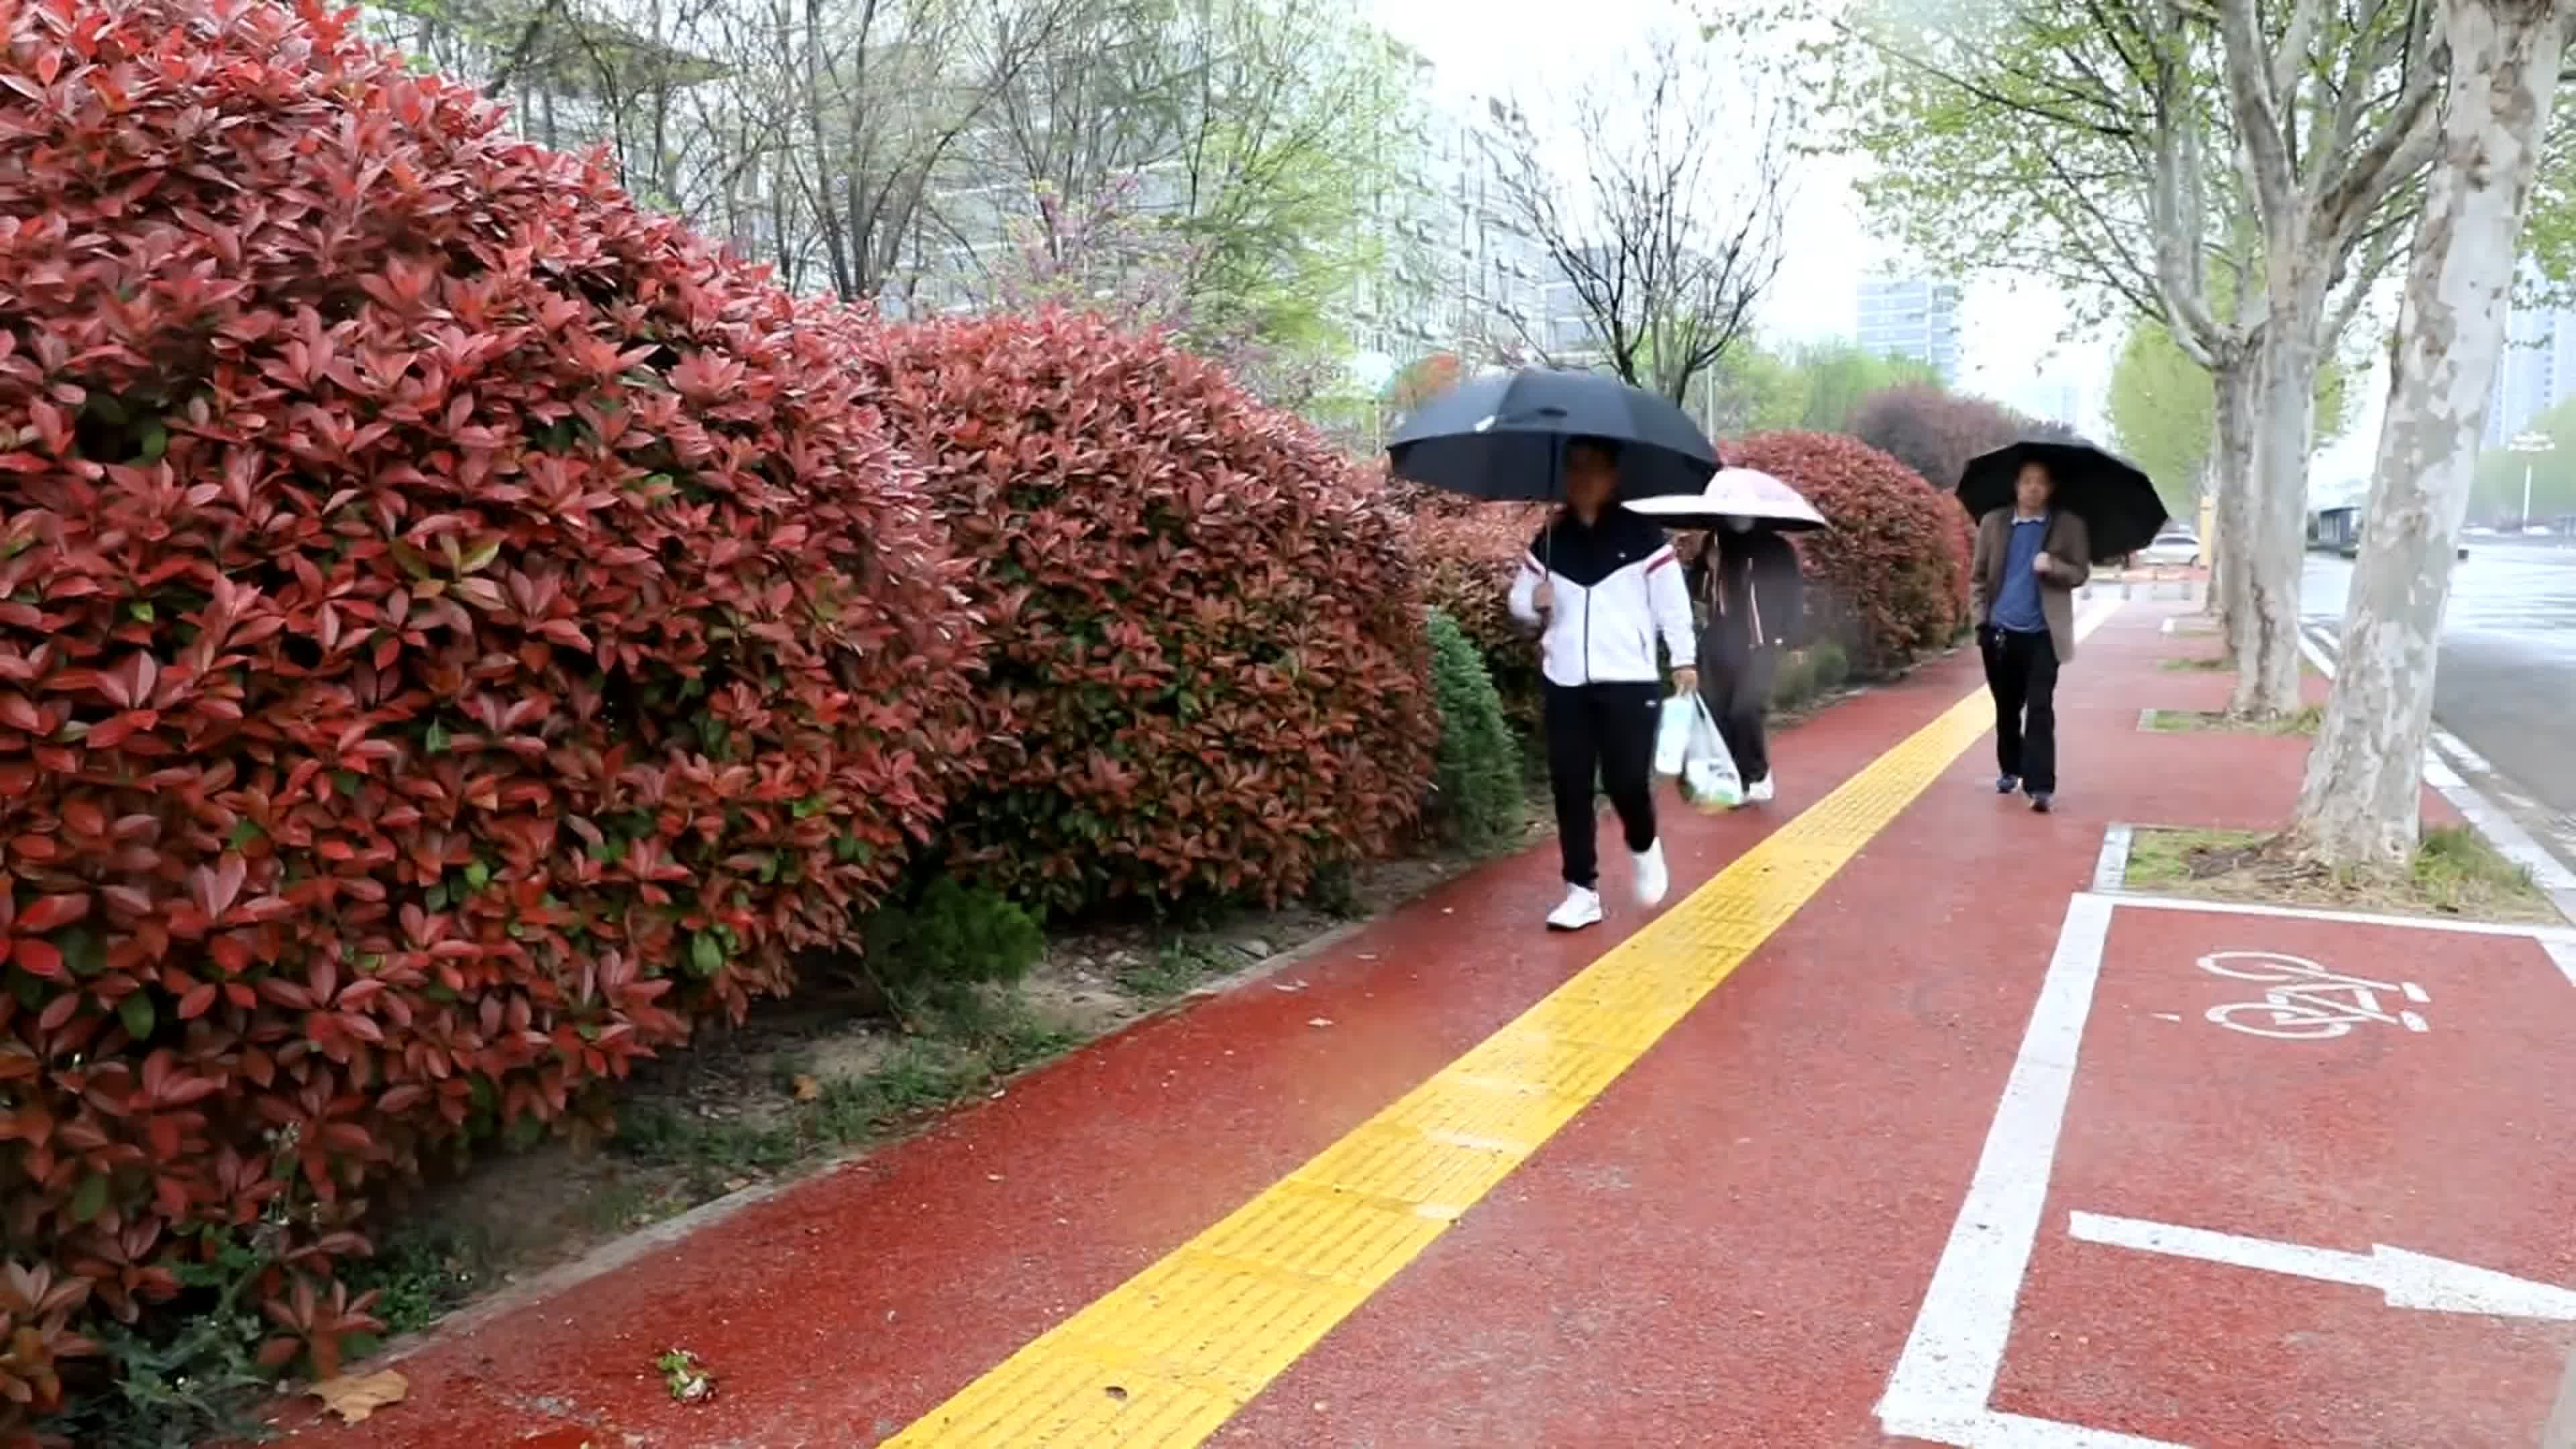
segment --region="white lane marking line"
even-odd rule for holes
[[[2170,1442],[2015,1414],[1989,1413],[1978,1418],[1967,1437],[1959,1441],[1973,1449],[2184,1449]]]
[[[2107,943],[2114,903],[2101,895],[2077,894],[2070,899],[2060,936],[1978,1163],[1908,1339],[1876,1411],[1889,1433],[1926,1439],[1925,1425],[1973,1425],[1983,1420],[1997,1378],[2024,1274],[2039,1231],[2053,1160],[2074,1078],[2077,1052]]]
[[[2391,1307],[2428,1311],[2576,1322],[2576,1291],[2442,1258],[2376,1244],[2366,1253],[2336,1250],[2145,1220],[2077,1211],[2070,1214],[2068,1233],[2081,1241],[2377,1290]]]
[[[2544,939],[2541,943],[2544,950],[2568,981],[2571,987],[2576,987],[2576,942]]]
[[[2124,894],[2117,897],[2120,907],[2191,913],[2250,916],[2410,929],[2452,934],[2522,937],[2543,943],[2562,942],[2576,944],[2576,928],[2527,923],[2474,921],[2448,918],[2398,916],[2203,899]]]

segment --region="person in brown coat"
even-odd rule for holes
[[[2058,786],[2054,694],[2060,668],[2075,656],[2072,595],[2090,576],[2088,528],[2074,512],[2053,507],[2054,481],[2043,463],[2025,462],[2016,481],[2014,506],[1994,510],[1980,519],[1971,565],[1972,609],[1989,689],[1997,708],[1998,793],[2027,792],[2035,812],[2051,811]]]

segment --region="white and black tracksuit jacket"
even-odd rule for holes
[[[1526,626],[1546,625],[1542,640],[1543,674],[1549,683],[1570,689],[1599,684],[1656,684],[1664,677],[1656,648],[1658,636],[1677,666],[1694,663],[1693,614],[1683,571],[1664,530],[1645,517],[1614,506],[1589,528],[1568,515],[1553,520],[1529,549],[1509,597],[1509,611]],[[1534,601],[1542,578],[1551,583],[1555,605],[1543,621]]]

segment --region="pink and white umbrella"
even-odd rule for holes
[[[1796,490],[1772,475],[1747,468],[1729,467],[1720,469],[1700,493],[1628,499],[1623,504],[1629,511],[1650,517],[1670,529],[1716,529],[1726,527],[1728,517],[1750,518],[1757,526],[1791,532],[1826,527],[1829,522]]]

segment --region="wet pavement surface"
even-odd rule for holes
[[[2436,686],[2436,719],[2536,804],[2544,816],[2535,833],[2566,855],[2576,840],[2576,638],[2576,543],[2472,538],[2469,557],[2455,570]],[[2352,564],[2345,559],[2311,555],[2302,591],[2302,611],[2311,625],[2339,628]]]
[[[1508,1449],[1924,1445],[2036,1449],[2486,1449],[2532,1443],[2576,1341],[2575,1160],[2563,1148],[2576,1082],[2557,1067],[2576,1017],[2576,930],[2352,917],[2142,895],[2125,888],[2126,821],[2261,830],[2292,808],[2306,744],[2290,737],[2143,730],[2143,710],[2223,705],[2225,676],[2167,667],[2202,647],[2163,632],[2182,601],[2099,613],[2059,700],[2071,789],[2051,816],[1993,793],[1990,716],[1971,656],[1941,661],[1782,732],[1780,799],[1720,817],[1674,808],[1664,824],[1680,900],[1653,917],[1619,899],[1599,931],[1555,938],[1537,927],[1557,888],[1548,846],[1484,866],[1300,959],[1073,1054],[927,1130],[590,1271],[507,1297],[393,1351],[410,1397],[357,1427],[283,1409],[297,1449],[1095,1449]],[[673,1345],[697,1353],[722,1384],[713,1401],[675,1402],[652,1366]]]

